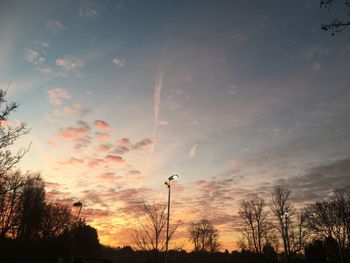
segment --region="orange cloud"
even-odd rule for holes
[[[127,138],[123,138],[119,140],[118,139],[118,143],[123,146],[126,146],[130,144],[130,140]]]
[[[96,120],[94,123],[94,124],[98,129],[103,130],[109,130],[110,128],[109,124],[107,122],[100,120]]]
[[[64,129],[61,130],[61,133],[59,133],[59,136],[67,139],[76,137],[86,135],[89,133],[90,129],[89,125],[86,122],[82,121],[78,121],[77,123],[77,127],[68,127]]]
[[[107,155],[105,159],[107,160],[105,161],[107,161],[120,164],[125,162],[125,161],[122,157],[114,155]]]

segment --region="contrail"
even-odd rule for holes
[[[153,138],[152,151],[154,151],[156,135],[157,134],[157,130],[159,119],[160,108],[161,96],[161,92],[163,84],[164,69],[165,67],[163,63],[162,63],[158,69],[156,74],[154,90],[154,119],[153,134]]]

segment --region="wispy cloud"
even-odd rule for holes
[[[157,128],[159,121],[159,116],[161,97],[161,92],[163,85],[164,70],[164,66],[162,65],[161,65],[158,70],[156,74],[154,90],[154,118],[153,137],[153,142],[155,142],[157,130]],[[154,149],[155,145],[154,143],[152,149]]]
[[[97,12],[97,8],[94,4],[89,1],[82,1],[79,10],[79,15],[80,17],[89,18],[98,17],[100,15],[98,11]]]
[[[64,55],[63,58],[56,59],[56,65],[62,68],[67,71],[73,71],[78,70],[78,69],[83,67],[84,65],[84,63],[79,59],[73,56]]]
[[[38,65],[42,64],[45,60],[45,58],[41,56],[39,52],[34,50],[30,48],[26,50],[25,55],[25,59],[29,62],[33,64]]]
[[[195,144],[190,150],[188,155],[190,159],[191,158],[192,158],[196,155],[197,151],[197,144]]]
[[[124,58],[120,59],[116,58],[113,58],[112,62],[119,68],[120,68],[124,67],[125,61],[125,59]]]
[[[55,33],[56,33],[65,29],[66,28],[63,24],[63,23],[58,20],[50,20],[46,22],[46,25],[47,29]]]
[[[70,99],[71,97],[67,90],[63,88],[60,87],[58,88],[51,89],[47,91],[49,100],[52,104],[57,105],[61,105],[64,99]]]

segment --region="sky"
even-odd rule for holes
[[[184,220],[172,243],[191,249],[186,228],[189,223],[204,217],[211,219],[219,231],[223,249],[234,249],[237,237],[238,209],[241,201],[258,196],[270,200],[273,185],[286,185],[291,189],[293,201],[298,207],[326,196],[334,189],[350,185],[350,89],[349,85],[350,53],[349,30],[335,36],[321,30],[321,24],[346,15],[345,7],[321,9],[318,1],[295,0],[277,1],[174,0],[144,1],[129,0],[73,1],[12,1],[0,0],[0,88],[8,89],[7,99],[20,103],[20,107],[10,120],[11,126],[24,120],[32,131],[15,143],[14,150],[31,144],[29,153],[22,159],[18,169],[40,172],[46,182],[46,196],[49,201],[69,204],[78,201],[83,203],[82,216],[97,229],[102,244],[117,246],[132,244],[131,235],[139,223],[139,205],[143,202],[166,202],[167,189],[163,182],[172,174],[179,174],[179,179],[172,183],[171,221]]]

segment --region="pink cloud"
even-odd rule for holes
[[[104,145],[100,145],[95,148],[96,151],[101,152],[106,152],[110,150],[113,146],[109,144],[102,144]]]
[[[64,57],[56,60],[56,65],[62,67],[64,70],[69,71],[73,71],[78,69],[84,66],[83,62],[79,59],[75,57],[71,56],[64,55]]]
[[[97,128],[101,130],[109,130],[110,128],[109,124],[106,122],[102,120],[96,120],[94,123]]]
[[[67,90],[63,88],[58,87],[58,88],[51,89],[47,91],[49,99],[50,102],[55,105],[61,105],[63,100],[66,99],[70,99],[71,97]]]
[[[121,156],[111,155],[107,155],[105,159],[106,159],[106,161],[120,164],[125,162],[125,161]]]
[[[59,136],[67,139],[74,138],[81,136],[86,135],[90,132],[90,128],[88,124],[86,122],[82,121],[78,121],[77,123],[77,127],[68,127],[64,129],[63,128],[59,134]]]
[[[101,133],[97,132],[96,134],[95,132],[95,137],[98,139],[108,139],[112,136],[110,134],[106,133]]]
[[[65,161],[58,162],[61,164],[66,165],[66,164],[71,165],[76,165],[83,164],[84,162],[84,160],[72,157],[71,158]]]
[[[127,138],[123,138],[119,140],[118,139],[118,144],[125,146],[129,145],[130,144],[130,140]]]
[[[95,158],[88,158],[87,165],[91,168],[93,168],[101,164],[102,162],[103,164],[103,159]]]
[[[9,120],[0,120],[0,126],[4,127],[11,126],[11,124]]]

